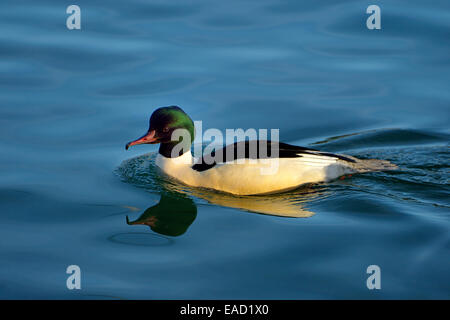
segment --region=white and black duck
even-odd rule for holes
[[[191,145],[195,135],[195,130],[193,121],[182,109],[176,106],[158,108],[151,116],[149,129],[145,135],[127,144],[126,149],[133,145],[144,144],[160,144],[159,153],[156,159],[156,165],[165,173],[189,186],[213,189],[238,195],[251,195],[275,193],[293,189],[304,184],[330,181],[344,175],[364,172],[397,169],[395,165],[387,161],[374,159],[363,160],[347,155],[329,153],[313,149],[282,143],[276,143],[266,140],[256,141],[256,147],[267,147],[263,156],[259,151],[252,154],[249,141],[236,142],[214,152],[199,159],[193,157],[191,151]],[[181,138],[172,140],[172,135],[176,129],[183,129],[189,134],[190,140]],[[270,152],[275,146],[278,151],[276,157],[272,157]],[[277,169],[270,174],[264,173],[269,167]],[[257,159],[264,159],[264,161],[254,161]],[[211,159],[215,161],[205,161]]]

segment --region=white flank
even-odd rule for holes
[[[167,158],[159,154],[156,159],[156,165],[165,173],[190,186],[208,188],[239,195],[250,195],[274,193],[295,188],[303,184],[320,182],[335,179],[342,175],[355,172],[355,170],[345,164],[346,162],[327,156],[303,154],[298,158],[290,158],[264,159],[264,162],[257,162],[245,160],[242,164],[236,161],[223,163],[212,168],[201,172],[192,169],[192,165],[196,162],[189,151],[178,158]],[[273,161],[277,161],[277,170],[272,174],[261,174],[261,170],[271,166]]]

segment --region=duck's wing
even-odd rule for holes
[[[228,145],[224,148],[216,149],[210,153],[202,156],[193,166],[192,169],[201,172],[212,168],[219,164],[223,164],[228,162],[232,162],[239,159],[256,159],[279,158],[303,158],[307,161],[334,162],[339,159],[350,162],[355,162],[355,160],[347,156],[340,155],[326,152],[322,152],[318,150],[279,142],[273,142],[269,140],[251,140],[249,141],[243,141]]]

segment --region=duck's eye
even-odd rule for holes
[[[167,133],[169,130],[169,128],[168,127],[164,127],[163,130],[163,132]]]

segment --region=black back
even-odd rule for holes
[[[192,168],[197,171],[205,171],[213,167],[217,164],[234,161],[240,159],[255,159],[280,158],[295,158],[302,157],[302,154],[309,154],[332,157],[351,162],[355,162],[355,161],[344,156],[325,152],[320,152],[319,150],[297,146],[279,142],[279,143],[268,140],[248,140],[246,141],[236,142],[221,149],[215,150],[208,155],[204,155],[198,163],[194,164]],[[277,150],[278,147],[278,156],[275,151],[273,155],[271,154],[273,150]]]

